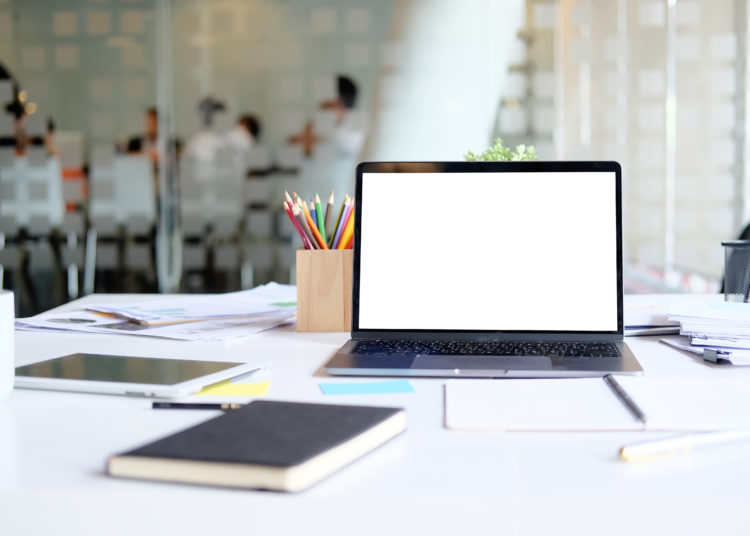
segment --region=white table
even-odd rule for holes
[[[241,359],[259,355],[271,362],[269,399],[404,406],[407,410],[408,432],[305,492],[296,494],[214,488],[116,479],[102,474],[107,456],[144,443],[219,414],[211,411],[155,411],[148,399],[16,389],[7,401],[0,401],[0,532],[3,536],[45,534],[255,534],[595,534],[747,534],[750,530],[750,443],[705,450],[674,459],[638,464],[617,461],[616,452],[624,444],[661,435],[654,433],[477,433],[449,431],[443,427],[443,382],[438,379],[414,379],[415,394],[323,396],[318,387],[320,381],[353,381],[329,378],[320,370],[325,361],[347,338],[346,334],[297,333],[291,326],[255,335],[233,344],[191,343],[125,336],[17,333],[17,363],[21,364],[76,351]],[[726,376],[747,378],[750,389],[750,370],[709,365],[647,337],[627,340],[649,376],[695,377]],[[83,300],[113,300],[111,296],[89,296]]]

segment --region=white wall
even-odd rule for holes
[[[392,56],[381,68],[375,95],[373,127],[364,158],[375,160],[442,160],[461,159],[468,150],[481,151],[489,144],[502,84],[506,78],[517,33],[522,25],[524,4],[522,0],[493,1],[489,0],[399,0],[396,4],[392,26],[387,43]]]

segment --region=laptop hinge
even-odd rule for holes
[[[355,340],[375,339],[392,340],[454,340],[477,341],[553,341],[608,342],[619,342],[623,340],[622,333],[606,334],[578,333],[535,333],[531,332],[521,333],[515,333],[495,332],[491,333],[481,332],[428,332],[406,331],[402,332],[386,331],[373,331],[363,332],[359,331],[351,333],[351,338]]]

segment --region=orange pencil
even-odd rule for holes
[[[321,249],[327,250],[329,248],[322,236],[318,230],[304,201],[300,200],[300,204],[303,210],[305,217],[312,232]]]
[[[336,249],[346,249],[349,244],[353,239],[354,215],[352,214],[349,219],[347,223],[338,245]]]

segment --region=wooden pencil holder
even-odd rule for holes
[[[351,328],[353,249],[335,250],[314,250],[298,249],[296,255],[297,311],[297,332],[349,332]]]

